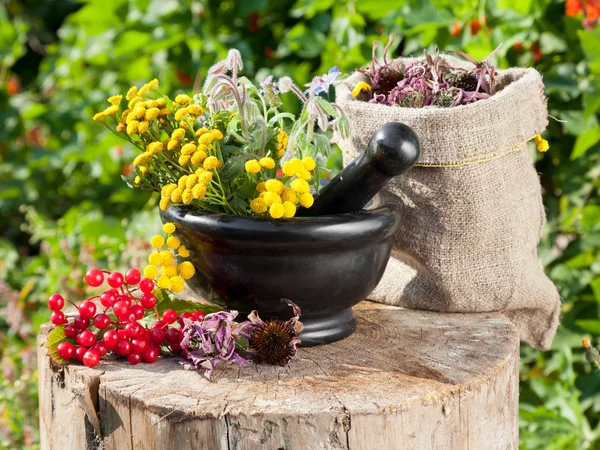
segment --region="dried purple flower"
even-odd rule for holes
[[[279,96],[279,92],[277,84],[273,79],[273,75],[270,75],[260,82],[260,88],[259,92],[264,95],[268,103],[272,106],[278,106],[282,104],[281,98]]]

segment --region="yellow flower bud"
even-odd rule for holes
[[[259,197],[250,202],[250,207],[252,211],[256,214],[262,214],[266,212],[268,208],[263,198]]]
[[[268,157],[263,157],[265,158],[261,158],[259,162],[261,166],[267,169],[273,169],[275,166],[275,162],[272,158]]]
[[[276,179],[270,179],[265,182],[265,187],[268,192],[272,192],[277,194],[279,195],[284,191],[285,187],[281,181]]]
[[[156,105],[158,108],[162,108],[166,107],[167,104],[166,99],[162,98],[160,98],[156,100]]]
[[[300,194],[307,193],[310,191],[310,187],[308,183],[305,180],[301,179],[296,179],[291,182],[291,188]]]
[[[169,150],[173,150],[176,149],[179,144],[179,142],[177,139],[174,139],[170,140],[167,146],[168,151]]]
[[[135,97],[138,91],[137,87],[136,86],[132,86],[129,90],[126,95],[126,99],[129,100]]]
[[[149,122],[145,121],[143,121],[139,123],[138,128],[138,133],[141,134],[146,133],[149,129]]]
[[[138,96],[134,97],[128,102],[128,108],[130,109],[134,109],[135,106],[140,102],[142,102],[142,98]],[[146,108],[141,107],[144,109]]]
[[[160,109],[159,116],[161,117],[165,117],[169,115],[170,114],[170,110],[168,108],[164,107]]]
[[[160,199],[159,206],[162,211],[166,211],[170,205],[170,200],[168,197],[164,197]]]
[[[296,212],[296,208],[295,204],[288,201],[283,203],[284,211],[284,217],[287,218],[293,218]]]
[[[302,161],[305,168],[305,169],[310,171],[315,169],[316,165],[316,164],[315,160],[311,157],[304,157]]]
[[[181,140],[185,135],[185,130],[178,128],[173,131],[171,137],[172,139]]]
[[[204,144],[206,145],[211,143],[214,139],[213,135],[212,134],[207,132],[207,133],[202,134],[199,138],[198,141],[200,144]]]
[[[208,132],[209,130],[207,128],[203,127],[201,128],[199,128],[195,133],[196,136],[199,137]]]
[[[213,179],[213,174],[210,172],[202,172],[198,177],[198,182],[204,184],[204,185],[208,185]]]
[[[168,250],[164,250],[160,252],[163,262],[163,265],[169,265],[173,263],[174,259],[174,255]]]
[[[173,264],[168,264],[170,265],[165,265],[163,266],[161,271],[162,275],[164,275],[170,278],[174,276],[177,276],[177,267]]]
[[[255,174],[260,172],[261,168],[261,166],[257,160],[253,159],[248,161],[245,164],[245,171],[251,174]]]
[[[170,196],[174,189],[178,187],[178,185],[173,183],[172,183],[165,185],[161,190],[161,196],[164,197],[170,197]]]
[[[154,235],[151,239],[151,243],[152,247],[159,249],[160,248],[164,245],[165,241],[163,237],[160,235]]]
[[[295,204],[296,202],[297,197],[296,192],[292,189],[285,188],[284,192],[281,194],[281,198],[283,202],[290,202]]]
[[[297,172],[296,175],[299,178],[305,180],[307,180],[311,178],[311,174],[307,169],[303,168]]]
[[[192,194],[194,198],[199,200],[200,199],[204,198],[206,194],[206,185],[202,184],[196,184],[192,189]]]
[[[158,269],[156,266],[152,265],[147,265],[144,269],[143,273],[145,278],[154,279],[157,275],[158,277]]]
[[[168,222],[164,224],[162,228],[164,233],[170,234],[174,233],[176,229],[176,227],[174,223]]]
[[[134,119],[139,120],[144,118],[145,117],[145,113],[146,111],[144,107],[138,104],[134,107],[132,112],[128,115]]]
[[[191,155],[180,155],[178,161],[180,165],[185,166],[189,164],[191,160]]]
[[[300,204],[305,208],[309,208],[313,205],[314,201],[312,194],[308,193],[304,193],[300,195]]]
[[[221,131],[217,129],[213,129],[212,131],[211,129],[211,133],[214,139],[215,140],[219,140],[223,139],[223,135]]]
[[[196,145],[192,143],[188,143],[188,144],[183,145],[181,149],[181,153],[184,155],[192,155],[196,150]]]
[[[181,277],[177,276],[175,276],[170,278],[171,289],[170,290],[174,293],[178,293],[183,291],[184,287],[184,281]]]
[[[292,176],[299,172],[300,170],[304,168],[304,167],[301,160],[297,158],[293,158],[285,163],[284,164],[282,169],[284,174],[287,176]]]
[[[193,198],[192,191],[192,189],[187,188],[183,190],[182,196],[182,200],[185,205],[190,204]]]
[[[157,266],[162,264],[163,262],[162,258],[159,252],[152,252],[148,257],[148,262],[153,265]]]
[[[186,187],[190,189],[194,187],[198,182],[198,175],[195,174],[191,174],[190,176],[189,174],[186,183]]]
[[[122,123],[119,123],[116,128],[116,131],[121,133],[126,131],[126,125]],[[96,120],[95,118],[94,120]]]
[[[136,176],[134,179],[134,184],[140,184],[141,181],[141,177],[140,176]]]
[[[132,121],[128,123],[127,128],[126,127],[127,134],[131,135],[136,134],[138,130],[138,126],[139,122],[136,120],[132,120]]]
[[[203,108],[198,105],[192,105],[188,107],[188,113],[194,116],[199,116],[203,114],[204,112]]]
[[[119,110],[119,106],[117,105],[112,105],[104,110],[103,112],[108,116],[112,117],[116,115],[116,114]]]
[[[188,261],[184,261],[178,267],[180,275],[186,280],[192,278],[195,273],[195,268],[192,263]]]
[[[178,187],[183,190],[184,189],[185,189],[188,177],[188,175],[184,175],[180,177],[178,181]]]
[[[184,106],[190,103],[191,102],[191,98],[188,95],[184,94],[180,94],[175,97],[175,102],[179,104]]]
[[[281,203],[281,199],[279,195],[275,193],[271,192],[266,192],[263,198],[267,206],[271,206],[273,204],[277,203]]]
[[[180,246],[178,250],[179,256],[186,258],[190,256],[190,253],[188,249],[184,246]]]
[[[266,187],[265,182],[260,182],[256,187],[256,189],[257,191],[262,193],[267,191]]]
[[[158,278],[157,283],[158,287],[162,289],[170,289],[171,285],[169,277],[162,275],[162,276]]]
[[[274,203],[270,206],[269,211],[269,213],[273,218],[277,219],[282,218],[285,212],[285,209],[283,205],[279,203]]]
[[[148,121],[156,119],[159,115],[160,114],[160,110],[158,108],[154,107],[153,107],[145,111],[145,120]]]
[[[163,148],[163,146],[162,142],[153,142],[149,144],[148,144],[146,148],[146,151],[152,155],[159,153]]]
[[[201,150],[196,150],[198,151],[194,152],[191,158],[191,163],[195,165],[202,165],[203,161],[207,158],[207,156],[206,152]]]
[[[171,194],[171,202],[174,203],[180,203],[182,199],[182,196],[183,190],[179,188],[177,188],[173,190]]]
[[[174,117],[176,121],[179,121],[183,119],[188,113],[188,112],[187,108],[182,108],[178,110],[175,113]]]
[[[215,156],[210,156],[203,162],[203,167],[207,170],[217,169],[221,168],[222,164]]]
[[[112,104],[113,105],[119,105],[123,97],[122,95],[116,95],[108,98],[108,102]]]

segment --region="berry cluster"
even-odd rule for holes
[[[89,367],[93,367],[99,363],[100,358],[110,351],[127,358],[128,362],[133,365],[143,362],[150,363],[156,361],[161,351],[161,346],[175,353],[181,353],[182,328],[185,320],[202,321],[205,315],[202,311],[185,312],[180,315],[174,310],[170,309],[163,312],[161,317],[157,308],[157,299],[153,292],[156,283],[150,278],[142,278],[139,269],[130,269],[124,276],[119,272],[106,272],[93,267],[85,274],[85,282],[92,287],[100,287],[106,280],[110,288],[99,295],[90,298],[77,305],[59,294],[50,295],[47,306],[52,310],[51,321],[54,325],[62,326],[67,339],[59,343],[56,349],[58,356],[64,360],[76,359]],[[149,314],[155,314],[157,319],[149,329],[139,322]],[[62,310],[67,301],[77,309],[76,314],[66,315]],[[97,305],[94,299],[98,299],[102,310]]]

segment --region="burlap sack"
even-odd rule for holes
[[[406,204],[406,216],[401,230],[395,238],[394,249],[383,279],[370,297],[375,301],[412,308],[451,312],[474,312],[503,311],[518,328],[521,339],[538,348],[549,348],[557,328],[560,309],[560,297],[555,287],[544,273],[537,257],[537,246],[545,221],[540,184],[527,148],[527,142],[547,127],[547,109],[540,75],[536,70],[516,68],[500,72],[498,80],[502,90],[489,99],[453,108],[430,107],[421,109],[393,107],[359,101],[352,98],[351,89],[360,81],[368,81],[366,76],[356,73],[337,86],[337,102],[351,118],[352,138],[345,140],[337,139],[343,151],[346,164],[366,147],[373,132],[386,122],[402,122],[413,128],[421,142],[421,156],[418,164],[407,173],[394,179],[387,187]],[[470,66],[456,58],[446,57],[455,65]],[[400,59],[405,64],[415,59]]]

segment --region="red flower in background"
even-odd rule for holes
[[[474,37],[480,31],[481,27],[481,23],[479,19],[474,19],[470,24],[471,35],[472,34]]]
[[[565,14],[570,17],[574,17],[578,15],[579,12],[583,10],[582,0],[567,0],[566,3],[566,9]]]
[[[600,0],[567,0],[565,8],[565,15],[571,17],[576,17],[582,12],[584,16],[582,23],[585,28],[590,28],[600,21]]]
[[[6,88],[9,95],[14,95],[19,93],[20,91],[20,85],[18,77],[15,75],[11,75],[8,79],[6,83]]]
[[[184,72],[178,69],[174,72],[176,76],[182,84],[184,86],[188,86],[192,84],[192,77]]]
[[[536,43],[534,43],[531,47],[531,51],[535,62],[539,62],[541,59],[543,55],[543,54],[538,44]]]
[[[518,41],[513,44],[513,49],[514,47],[515,51],[520,52],[522,50],[523,46],[521,42],[519,41]]]
[[[456,20],[453,24],[452,28],[450,33],[452,37],[456,37],[460,34],[461,30],[461,26],[459,22],[457,21]]]

